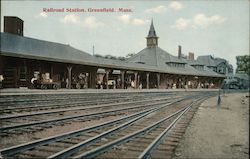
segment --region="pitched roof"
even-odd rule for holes
[[[193,75],[202,76],[206,76],[223,77],[213,71],[212,71],[206,67],[205,67],[203,71],[202,70],[198,70],[192,67],[188,61],[184,59],[180,59],[174,56],[157,46],[155,47],[147,47],[142,50],[138,53],[127,60],[129,62],[140,63],[145,65],[154,66],[158,68],[158,69],[162,69],[169,73],[178,74]],[[166,64],[168,63],[177,63],[186,64],[185,67],[171,67]]]
[[[216,67],[217,66],[215,62],[213,57],[210,55],[207,55],[203,56],[199,56],[197,57],[197,61],[199,61],[199,62],[204,64],[206,66],[211,66]]]
[[[26,37],[16,35],[7,33],[1,33],[1,45],[0,52],[1,50],[1,55],[8,56],[33,59],[51,61],[78,64],[100,67],[101,68],[108,68],[121,69],[143,71],[166,73],[188,75],[204,76],[225,77],[210,71],[204,72],[199,71],[188,65],[184,68],[173,68],[168,66],[165,62],[173,62],[186,63],[186,61],[175,57],[171,55],[162,49],[158,47],[149,47],[144,49],[136,55],[127,61],[114,60],[94,57],[87,53],[83,51],[74,48],[68,45],[52,42]],[[145,64],[135,63],[140,61],[145,62]]]
[[[226,63],[228,63],[225,59],[221,58],[214,58],[215,64],[218,65],[222,63],[228,64]]]
[[[190,60],[188,59],[186,60],[189,65],[193,66],[197,65],[196,66],[198,65],[199,66],[206,66],[204,64],[199,61],[195,60]]]
[[[74,48],[69,45],[68,45],[52,42],[41,40],[36,39],[27,37],[19,36],[13,34],[7,33],[1,33],[1,51],[4,52],[8,52],[9,54],[13,53],[24,56],[33,56],[47,58],[54,58],[60,60],[70,60],[72,61],[82,59],[87,59],[92,60],[93,58],[91,55],[83,51]]]
[[[102,68],[112,68],[123,69],[147,71],[153,71],[155,72],[163,70],[157,70],[157,68],[152,66],[145,66],[140,64],[125,62],[127,61],[114,60],[94,57],[87,53],[83,51],[74,48],[68,45],[52,42],[21,36],[15,35],[16,34],[5,33],[1,32],[1,45],[0,52],[1,50],[1,55],[8,56],[16,57],[33,59],[51,61],[85,65],[101,67]]]
[[[215,67],[222,63],[226,63],[227,65],[227,61],[225,59],[219,58],[215,58],[210,55],[206,55],[202,56],[198,56],[197,58],[197,62],[198,60],[199,62],[204,64],[206,66],[211,66]]]
[[[126,60],[132,62],[141,63],[149,65],[161,67],[163,64],[165,67],[166,63],[170,63],[172,63],[170,62],[179,63],[187,63],[186,61],[182,59],[178,59],[177,57],[173,56],[164,50],[157,46],[155,47],[147,47],[140,51],[140,52]]]

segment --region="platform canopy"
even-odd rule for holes
[[[186,75],[200,76],[219,77],[224,78],[224,76],[209,70],[200,71],[193,68],[188,64],[183,68],[176,68],[170,67],[165,63],[173,61],[178,62],[187,63],[187,61],[183,60],[180,61],[159,47],[153,47],[144,49],[134,56],[126,61],[107,59],[99,57],[95,57],[83,51],[77,49],[69,45],[52,42],[21,36],[16,35],[8,33],[1,33],[1,56],[5,56],[30,59],[50,61],[55,62],[59,62],[71,64],[78,64],[83,65],[94,66],[102,68],[107,68],[119,70],[127,70],[136,71],[153,72]]]

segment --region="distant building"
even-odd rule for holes
[[[230,88],[228,87],[236,88],[235,84],[236,86],[237,80],[234,79],[234,77],[233,66],[226,60],[222,58],[214,58],[214,57],[210,55],[207,55],[203,56],[198,56],[196,60],[202,63],[207,66],[207,67],[215,72],[219,73],[217,74],[222,74],[226,76],[223,83],[228,86],[225,87]]]
[[[214,58],[214,57],[210,55],[206,55],[204,56],[199,56],[197,57],[197,61],[201,62],[202,63],[210,69],[217,73],[225,75],[232,74],[233,72],[233,66],[230,64],[229,64],[227,60],[220,58]]]
[[[218,74],[222,74],[226,76],[226,77],[224,80],[224,88],[235,89],[245,89],[249,88],[249,76],[244,72],[238,69],[237,68],[237,72],[234,74],[233,70],[233,66],[230,64],[229,64],[227,60],[220,58],[214,58],[214,57],[210,55],[205,55],[207,56],[198,56],[197,61],[202,64],[203,64],[209,68],[211,70],[218,73]],[[236,57],[237,61],[237,65],[239,65],[241,61],[241,59],[240,61],[241,56],[238,56]]]

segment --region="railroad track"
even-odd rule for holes
[[[87,106],[92,105],[122,102],[129,101],[139,101],[141,100],[153,98],[152,96],[147,96],[144,94],[136,94],[132,96],[128,96],[128,95],[123,96],[120,94],[103,95],[99,96],[94,95],[89,97],[86,97],[86,93],[84,96],[79,95],[71,97],[70,98],[71,94],[68,95],[61,98],[61,95],[58,97],[53,98],[53,96],[48,98],[44,99],[40,96],[38,96],[34,99],[34,96],[31,100],[35,100],[35,101],[30,102],[29,100],[30,96],[26,97],[29,99],[22,99],[24,100],[16,99],[17,100],[15,101],[9,101],[1,102],[0,113],[2,115],[11,114],[9,113],[14,114],[27,111],[27,112],[36,111],[55,109],[72,107]],[[162,94],[162,97],[164,95],[171,96],[174,94],[167,93],[166,94]],[[0,99],[4,100],[6,98],[0,98]]]
[[[80,130],[57,135],[43,139],[41,139],[4,149],[0,150],[1,154],[5,157],[11,156],[18,157],[42,157],[57,158],[72,157],[72,155],[75,157],[84,157],[94,150],[96,149],[99,153],[98,147],[99,148],[139,131],[144,130],[136,135],[141,135],[145,136],[149,130],[155,130],[156,133],[160,131],[154,129],[161,129],[165,127],[175,120],[181,113],[190,109],[192,104],[187,106],[183,106],[183,104],[192,99],[193,101],[193,97],[187,97],[182,99],[177,99],[170,103],[157,103],[160,105],[154,106],[148,106],[147,110],[144,103],[144,108],[139,110],[139,111],[124,115],[122,117],[117,114],[118,118],[90,127],[84,128]],[[112,147],[117,146],[115,143]],[[173,104],[175,106],[168,107]],[[159,124],[153,125],[158,122]],[[167,118],[166,115],[170,115]],[[106,156],[109,153],[105,153]],[[91,154],[90,157],[94,157]],[[124,140],[122,143],[126,142]],[[121,143],[119,141],[118,145]],[[161,126],[157,125],[160,124]]]
[[[74,110],[68,110],[69,109],[63,110],[52,111],[46,112],[42,112],[30,114],[26,114],[0,117],[1,118],[1,122],[0,132],[3,132],[8,133],[8,130],[14,130],[22,128],[29,128],[35,126],[40,126],[44,124],[55,124],[53,123],[67,121],[75,119],[84,119],[80,121],[82,121],[87,119],[88,118],[102,118],[105,116],[115,115],[119,115],[122,113],[129,113],[128,111],[132,112],[140,110],[145,109],[148,107],[156,107],[167,102],[170,100],[168,96],[167,98],[163,98],[152,100],[147,100],[141,101],[137,103],[133,102],[128,102],[111,104],[107,105],[101,105],[93,107],[88,107],[79,108]],[[77,111],[77,115],[65,115],[64,113],[63,117],[60,117],[62,112],[66,112],[66,110],[68,114],[71,111],[75,112],[73,111]],[[53,114],[49,120],[47,114]],[[81,114],[80,110],[85,111],[84,113]],[[94,109],[91,111],[87,111],[85,110],[92,109]],[[38,118],[38,116],[42,116],[44,118]],[[16,124],[16,122],[14,121],[16,121],[22,124]],[[101,109],[98,111],[97,107]],[[59,113],[57,116],[54,114]],[[108,107],[112,107],[109,110]],[[22,121],[21,118],[25,118]],[[27,124],[27,121],[31,121],[29,122]],[[28,119],[26,118],[31,117]],[[130,105],[133,104],[133,106]],[[36,120],[33,119],[35,118]]]
[[[125,106],[129,104],[143,104],[147,102],[157,101],[161,101],[171,99],[181,98],[178,96],[176,97],[169,97],[161,98],[149,99],[145,99],[133,101],[119,102],[104,104],[89,106],[85,106],[73,108],[60,109],[49,111],[42,111],[30,113],[21,113],[13,115],[1,116],[0,119],[1,120],[17,118],[23,117],[34,116],[47,114],[51,114],[64,112],[77,111],[82,110],[93,109],[97,110],[99,108],[103,108],[107,109],[108,107],[112,107]]]
[[[139,100],[144,98],[142,97],[135,97],[131,98],[125,97],[119,98],[121,97],[115,97],[111,98],[103,99],[103,97],[98,99],[98,98],[89,99],[81,98],[80,97],[76,100],[72,99],[62,100],[55,100],[49,101],[52,99],[47,99],[47,101],[38,101],[34,103],[22,102],[21,103],[17,102],[11,104],[9,103],[2,104],[2,106],[0,107],[4,108],[0,110],[0,114],[16,113],[20,112],[29,111],[36,111],[45,110],[62,108],[69,107],[75,107],[89,105],[94,105],[102,103],[102,104],[106,103],[127,101],[128,100]]]
[[[157,115],[157,120],[151,119],[152,123],[144,124],[141,128],[140,125],[135,125],[124,131],[118,134],[113,138],[113,134],[110,141],[106,136],[107,142],[102,143],[102,141],[96,142],[89,146],[85,145],[86,141],[73,146],[67,149],[50,156],[47,158],[63,158],[67,157],[78,158],[148,158],[154,148],[160,143],[162,138],[164,138],[166,134],[170,132],[171,130],[185,113],[193,107],[193,102],[192,102],[186,106],[172,112],[165,117]],[[69,153],[72,149],[76,149],[76,147],[81,149],[77,151],[75,150],[74,153]],[[165,158],[167,156],[161,156],[161,158]],[[80,148],[80,145],[85,148]]]
[[[5,155],[11,155],[16,153],[19,152],[33,148],[37,146],[44,145],[54,141],[58,141],[72,137],[78,136],[80,134],[87,132],[96,130],[105,127],[103,128],[110,126],[123,122],[131,118],[136,117],[140,115],[146,114],[148,112],[155,110],[155,108],[152,108],[152,109],[141,111],[137,113],[132,114],[124,117],[122,117],[109,121],[89,127],[85,128],[75,131],[73,131],[61,134],[47,138],[38,140],[24,144],[23,144],[2,150],[1,151],[2,154]],[[169,105],[168,103],[167,105]]]
[[[89,93],[69,94],[54,94],[28,95],[6,95],[0,96],[0,104],[2,105],[5,103],[12,103],[14,104],[23,102],[34,103],[41,101],[56,100],[54,101],[63,100],[67,100],[71,99],[73,100],[81,98],[88,99],[99,99],[100,97],[104,99],[122,98],[131,97],[132,94],[132,97],[147,96],[147,95],[152,96],[156,95],[157,96],[175,95],[177,93],[169,92],[164,92],[162,93],[158,92],[150,93],[146,92],[142,93],[134,92],[136,93],[109,93],[105,94],[93,93]]]
[[[0,134],[1,138],[33,133],[40,130],[46,130],[47,128],[56,129],[61,128],[59,126],[71,125],[77,123],[82,123],[79,130],[74,129],[71,131],[63,131],[63,133],[55,133],[48,137],[36,137],[17,145],[13,143],[10,145],[0,150],[1,155],[5,157],[30,158],[30,157],[47,158],[63,158],[67,157],[88,158],[112,158],[123,157],[127,158],[126,153],[131,154],[132,158],[138,157],[147,149],[151,150],[145,153],[144,157],[156,156],[162,153],[162,147],[158,151],[157,147],[147,148],[159,135],[162,132],[174,121],[176,122],[180,120],[188,123],[183,115],[177,120],[175,119],[181,114],[186,114],[193,111],[187,111],[193,108],[191,103],[199,96],[206,96],[200,92],[190,95],[186,94],[183,98],[177,96],[181,94],[150,94],[137,94],[137,100],[133,101],[133,98],[125,95],[128,101],[118,102],[114,103],[111,99],[109,104],[94,105],[60,109],[28,113],[23,113],[11,115],[1,116],[1,121]],[[95,125],[87,126],[84,124],[87,122],[97,123]],[[141,149],[137,151],[136,145],[144,145]],[[184,126],[176,130],[178,136],[178,131],[183,131]],[[172,128],[176,129],[176,124],[172,124]],[[127,143],[132,150],[126,148]],[[72,116],[73,111],[78,113]],[[175,135],[172,140],[176,141]],[[161,140],[166,137],[166,133]],[[158,141],[156,145],[161,145]],[[173,146],[168,146],[172,150]],[[170,150],[166,152],[174,152]],[[20,122],[15,123],[16,120]],[[210,93],[206,93],[208,96]],[[169,140],[167,143],[171,143]],[[83,114],[80,113],[82,110]]]

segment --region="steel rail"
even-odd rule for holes
[[[47,98],[42,97],[42,98],[38,96],[39,97],[33,98],[31,99],[26,97],[26,99],[20,99],[8,100],[4,100],[0,98],[1,101],[0,102],[1,104],[10,103],[16,102],[21,103],[33,103],[41,101],[42,102],[46,101],[63,100],[61,101],[70,100],[79,99],[79,97],[68,98],[62,97],[57,98],[49,97],[45,97]],[[90,98],[86,97],[81,97],[81,99],[88,99]],[[97,97],[93,97],[91,98],[90,99],[91,99],[94,98],[93,99]]]
[[[62,99],[59,97],[67,96],[69,98],[74,98],[85,97],[89,97],[90,94],[92,98],[93,97],[97,97],[101,95],[97,93],[76,93],[78,94],[72,93],[74,94],[70,93],[67,93],[63,94],[36,94],[20,95],[8,95],[0,96],[0,101],[8,99],[6,100],[11,101],[13,100],[13,97],[15,97],[15,99],[19,98],[19,101],[25,101],[29,100],[26,98],[29,97],[31,99],[36,99],[38,97],[42,97],[39,99],[44,98],[52,98],[57,97],[58,99]],[[122,93],[118,94],[116,93],[112,93],[116,96],[122,96],[120,95],[127,96],[130,94]],[[104,94],[102,94],[102,97],[110,97],[110,95]]]
[[[70,116],[66,117],[58,118],[53,119],[45,120],[34,122],[23,124],[19,124],[10,126],[2,127],[0,128],[0,132],[4,131],[9,130],[20,128],[24,128],[37,125],[41,125],[44,124],[57,122],[62,121],[75,119],[80,118],[92,117],[96,116],[103,115],[111,113],[113,113],[126,110],[130,110],[140,108],[152,106],[152,104],[145,104],[147,105],[142,105],[129,107],[116,109],[109,110],[107,111],[103,111],[92,113],[81,115]]]
[[[171,98],[169,97],[167,98],[161,98],[149,100],[144,100],[128,102],[124,102],[104,104],[89,106],[78,108],[70,108],[58,110],[46,111],[37,112],[33,113],[29,113],[17,115],[2,116],[1,115],[0,120],[12,119],[15,118],[26,117],[40,115],[50,114],[63,112],[70,111],[82,110],[89,109],[110,107],[118,105],[122,105],[131,104],[147,102],[152,101],[156,101],[167,100]],[[180,97],[174,97],[174,99],[178,98]],[[163,101],[161,102],[165,102],[167,101]],[[158,104],[157,102],[156,104]]]
[[[36,93],[30,92],[30,94],[22,94],[22,92],[17,92],[13,94],[13,92],[9,94],[6,91],[4,95],[2,95],[1,93],[0,98],[9,98],[9,96],[20,97],[20,98],[26,96],[30,96],[32,97],[37,95],[40,96],[57,96],[57,95],[61,96],[65,95],[78,96],[87,96],[92,95],[92,96],[96,95],[99,96],[100,92],[70,92],[65,92],[66,91],[65,89],[64,93],[59,91],[54,91],[55,92],[54,94],[52,89],[52,92],[48,92],[50,91],[40,94],[42,93]],[[170,91],[172,92],[164,91],[156,91],[152,92],[148,91],[142,92],[127,92],[121,91],[117,92],[107,91],[109,92],[101,93],[101,95],[108,95],[110,96],[112,94],[126,95],[143,94],[164,94],[162,93],[170,94],[174,94],[178,91]]]
[[[55,141],[59,141],[64,139],[76,136],[81,134],[84,133],[95,130],[100,128],[109,126],[113,124],[119,123],[123,121],[137,116],[142,115],[146,113],[154,110],[158,110],[160,108],[152,108],[150,109],[141,111],[128,116],[123,117],[109,121],[89,127],[73,131],[57,135],[46,138],[41,139],[18,145],[7,148],[0,150],[0,154],[4,155],[2,156],[7,156],[7,157],[23,151],[31,149],[36,147],[39,146],[45,145]],[[165,106],[170,105],[176,103],[185,99],[184,97],[183,99],[177,100],[171,103],[167,104],[165,104]]]
[[[72,104],[74,105],[70,107],[72,107],[84,105],[91,104],[95,105],[93,103],[97,104],[101,101],[99,100],[98,102],[91,100],[82,102],[82,98],[79,103],[79,101],[77,102],[71,103],[73,102],[63,103],[61,102],[60,104],[56,103],[57,104],[53,103],[47,103],[46,106],[43,104],[45,103],[34,106],[24,106],[18,107],[19,110],[26,109],[36,108],[41,109],[53,106],[56,107],[62,107],[61,103],[62,104],[64,104],[64,105],[68,104],[72,105]],[[0,112],[15,110],[18,108],[15,106],[11,106],[11,107],[3,109],[4,110],[0,110]],[[132,98],[127,97],[125,98],[120,98],[120,100],[116,99],[114,99],[114,102],[122,100],[125,101],[129,99],[130,100],[135,100],[133,99],[139,100],[134,97]],[[102,97],[101,102],[109,102],[113,100],[107,100],[104,97],[103,99]],[[142,96],[138,96],[140,100],[141,99],[145,99],[146,98]],[[111,98],[113,99],[113,97]]]
[[[114,102],[118,101],[123,100],[125,101],[129,99],[130,100],[132,99],[126,98],[119,98],[121,99],[116,99],[110,100],[112,99],[105,100],[107,99],[101,99],[97,101],[90,100],[88,101],[80,100],[76,102],[69,102],[65,103],[61,102],[57,103],[52,103],[56,101],[50,102],[49,102],[45,105],[44,103],[39,105],[33,106],[22,106],[20,107],[12,106],[8,108],[6,108],[2,110],[0,110],[1,111],[9,111],[18,109],[20,110],[24,109],[39,108],[37,109],[41,108],[45,108],[53,106],[54,107],[58,107],[63,106],[60,104],[69,105],[73,105],[72,107],[81,105],[85,105],[94,103],[105,102],[112,102],[110,101]],[[16,102],[15,104],[17,104]]]
[[[21,102],[35,102],[40,101],[57,100],[67,100],[80,99],[78,98],[85,99],[96,99],[94,98],[99,97],[101,96],[99,94],[91,94],[91,96],[88,95],[90,94],[63,94],[51,95],[50,93],[48,97],[46,93],[46,96],[42,95],[36,95],[34,96],[26,95],[23,97],[14,98],[14,100],[13,101],[13,96],[16,96],[14,95],[7,95],[12,97],[5,97],[0,96],[0,103],[4,103]],[[115,94],[111,96],[109,95],[102,95],[101,97],[106,99],[109,98],[111,99],[119,97],[120,98],[127,98],[130,96],[127,96],[132,94],[121,93],[123,94],[112,93]],[[144,93],[140,93],[142,94],[136,93],[134,94],[137,94],[132,97],[141,97],[147,95]],[[164,95],[176,95],[176,94],[168,92],[165,92]],[[27,99],[27,96],[29,96],[31,97]],[[152,93],[152,95],[154,94],[156,93]],[[61,96],[66,96],[64,97]],[[57,98],[54,98],[55,97]]]
[[[93,158],[102,153],[110,149],[116,145],[118,145],[127,141],[131,140],[136,137],[147,132],[152,131],[152,130],[160,125],[166,121],[170,119],[183,111],[189,107],[191,105],[189,105],[185,107],[166,117],[144,128],[129,134],[123,137],[117,139],[106,144],[91,150],[83,153],[72,158]]]
[[[62,95],[58,96],[58,95],[54,97],[53,96],[43,97],[39,96],[35,97],[35,96],[30,98],[24,97],[23,96],[21,100],[20,98],[18,99],[14,99],[14,100],[11,98],[6,100],[6,98],[0,98],[0,103],[11,102],[9,103],[14,102],[34,102],[39,101],[56,100],[61,100],[76,99],[80,99],[78,98],[85,99],[89,99],[89,97],[87,96],[69,96],[69,94],[65,94],[67,95]],[[100,97],[107,98],[113,98],[107,95],[105,95]],[[91,96],[91,98],[95,98],[100,96],[94,95],[96,96]],[[118,95],[115,96],[118,97],[123,97],[119,95]],[[126,97],[128,96],[122,96],[125,98]],[[67,97],[66,99],[64,98]]]
[[[144,159],[148,158],[149,155],[153,150],[154,149],[158,146],[163,139],[164,138],[167,136],[172,129],[174,127],[184,114],[185,113],[191,109],[192,105],[200,100],[204,99],[205,98],[210,96],[208,95],[209,96],[205,96],[198,99],[192,102],[189,108],[184,111],[169,125],[161,134],[156,137],[154,141],[152,141],[148,147],[139,155],[138,159]]]
[[[158,136],[157,137],[146,149],[142,152],[138,158],[139,159],[146,159],[150,153],[161,141],[167,134],[168,133],[170,132],[173,127],[183,115],[185,113],[190,109],[192,105],[191,105],[186,109],[179,115],[178,116],[163,132]]]
[[[72,137],[91,131],[101,128],[109,126],[113,124],[116,124],[123,121],[137,116],[158,108],[152,108],[150,109],[141,111],[137,113],[132,114],[127,116],[112,120],[99,124],[85,128],[64,133],[57,135],[51,136],[46,138],[40,139],[26,143],[18,145],[13,146],[8,148],[1,149],[0,152],[3,156],[8,156],[6,157],[13,155],[17,153],[23,152],[23,151],[31,149],[36,147],[39,146],[45,145],[55,141],[59,141],[67,138]]]
[[[113,133],[121,130],[124,129],[135,122],[144,117],[156,111],[172,104],[174,103],[169,103],[160,107],[150,111],[135,118],[128,121],[127,122],[120,125],[111,129],[100,134],[90,138],[73,146],[66,149],[48,157],[48,159],[57,158],[64,158],[68,157],[76,152],[77,152],[84,147],[88,146],[90,144],[95,142],[100,139],[105,137],[106,136],[113,134]]]

